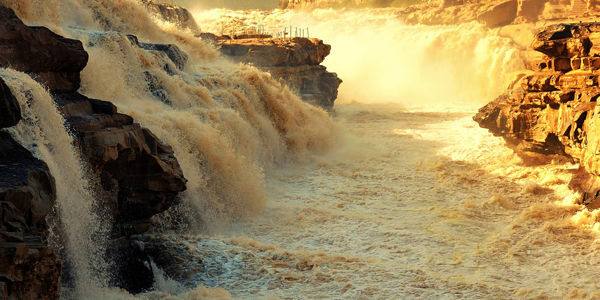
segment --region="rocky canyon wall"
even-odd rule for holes
[[[490,0],[482,1],[448,0],[408,1],[394,0],[280,0],[279,9],[295,9],[304,10],[322,8],[359,8],[363,7],[380,8],[394,8],[390,12],[408,24],[441,25],[461,24],[476,21],[480,22],[491,28],[512,24],[541,21],[552,22],[575,18],[591,18],[600,16],[600,2],[593,0]]]
[[[580,164],[580,169],[570,184],[573,188],[582,192],[581,203],[593,208],[600,207],[598,199],[600,195],[600,123],[598,117],[597,99],[600,95],[600,88],[598,81],[600,66],[600,55],[591,47],[600,34],[600,25],[593,23],[579,23],[577,24],[559,24],[548,27],[538,33],[532,45],[533,49],[543,54],[543,59],[529,62],[530,73],[524,75],[510,87],[508,92],[481,109],[474,119],[484,128],[488,129],[496,135],[504,137],[508,144],[526,157],[542,161],[549,156],[556,155],[571,158]]]

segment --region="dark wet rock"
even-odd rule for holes
[[[64,38],[43,27],[30,27],[25,25],[15,14],[12,9],[0,6],[0,67],[13,69],[30,74],[52,91],[57,92],[74,92],[80,87],[80,72],[87,65],[88,55],[80,41]]]
[[[143,247],[144,251],[161,270],[163,270],[168,277],[177,280],[187,280],[194,276],[198,276],[206,271],[202,255],[202,250],[195,247],[190,243],[183,243],[181,237],[175,236],[151,235],[143,235],[136,238]]]
[[[15,126],[20,121],[21,117],[21,113],[19,105],[17,101],[14,97],[12,93],[1,77],[0,80],[0,129]]]
[[[48,227],[45,219],[55,203],[56,197],[54,182],[45,163],[35,158],[31,153],[16,142],[8,133],[0,131],[0,286],[0,294],[2,299],[42,299],[58,299],[60,290],[60,281],[62,270],[62,265],[54,249],[47,247],[44,240],[48,233]]]
[[[67,123],[77,138],[76,143],[89,162],[93,173],[101,184],[105,205],[115,218],[115,235],[119,236],[140,233],[146,230],[148,226],[141,226],[148,218],[169,208],[177,194],[185,189],[185,181],[180,167],[170,147],[162,143],[154,134],[135,123],[132,117],[118,113],[113,103],[89,98],[77,93],[57,95],[56,99],[59,109],[66,119]]]
[[[122,238],[109,241],[108,252],[108,257],[109,261],[117,262],[112,270],[115,276],[112,277],[111,285],[119,287],[135,294],[151,290],[154,283],[154,274],[152,269],[151,260],[145,251],[143,243],[134,238],[130,239]]]
[[[185,189],[186,181],[172,150],[148,130],[135,123],[131,116],[118,113],[116,106],[109,102],[86,97],[76,92],[80,83],[80,72],[87,63],[88,57],[80,41],[63,38],[42,27],[29,27],[24,25],[9,8],[0,7],[0,67],[10,67],[29,74],[37,79],[49,89],[70,130],[75,135],[75,144],[89,163],[93,181],[98,182],[96,193],[106,217],[113,217],[113,237],[127,240],[130,235],[148,230],[150,217],[169,208],[177,194]],[[2,216],[0,223],[0,291],[4,299],[58,299],[62,267],[54,250],[45,246],[43,238],[47,233],[46,217],[56,200],[54,182],[45,164],[35,158],[6,133],[0,131],[0,209]],[[134,280],[144,284],[129,284],[140,264],[129,259],[132,250],[117,243],[114,249],[109,247],[109,254],[116,258],[117,272],[115,279],[136,292],[146,288],[151,280],[147,273]],[[0,82],[0,124],[4,127],[15,125],[20,117],[17,104],[6,85]],[[184,68],[188,56],[173,45],[156,45],[139,43],[139,47],[145,47],[169,57],[177,68]]]
[[[172,44],[157,44],[143,43],[139,43],[140,48],[153,52],[157,52],[164,53],[175,65],[179,70],[183,70],[185,67],[189,59],[189,56],[177,46]]]

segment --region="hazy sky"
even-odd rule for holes
[[[173,0],[174,3],[184,7],[192,9],[199,8],[204,8],[208,9],[213,8],[225,8],[245,10],[246,9],[255,9],[270,10],[276,8],[279,0]]]

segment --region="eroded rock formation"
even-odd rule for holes
[[[546,28],[537,34],[532,46],[535,50],[545,54],[542,60],[530,62],[529,67],[533,72],[524,76],[512,86],[509,92],[482,108],[474,118],[481,126],[488,129],[496,135],[504,137],[507,142],[522,154],[533,153],[568,156],[580,163],[580,171],[571,184],[573,188],[581,190],[583,194],[582,203],[596,207],[600,206],[598,199],[600,195],[600,122],[598,118],[597,100],[600,95],[598,80],[600,73],[600,54],[591,52],[593,42],[600,32],[600,24],[592,23],[558,24]]]
[[[220,52],[239,62],[249,63],[261,69],[270,73],[273,77],[281,80],[293,88],[297,89],[304,101],[329,109],[333,107],[338,92],[338,88],[342,81],[335,73],[328,72],[325,66],[320,65],[331,50],[331,46],[323,43],[323,41],[315,38],[268,38],[260,39],[256,38],[244,39],[219,39]]]
[[[410,24],[438,25],[443,24],[457,24],[478,21],[485,23],[489,27],[496,27],[510,24],[520,16],[530,21],[536,21],[544,8],[544,3],[548,0],[504,0],[482,1],[449,0],[431,1],[412,1],[372,0],[357,0],[353,1],[335,0],[282,0],[279,4],[279,8],[296,9],[359,7],[400,7],[394,13]],[[406,4],[414,4],[409,6]]]
[[[64,38],[43,27],[26,27],[10,8],[0,6],[0,40],[1,47],[0,66],[12,68],[35,76],[49,89],[54,92],[74,92],[79,88],[80,80],[80,71],[87,65],[88,55],[84,50],[80,41]]]

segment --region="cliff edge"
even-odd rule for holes
[[[593,208],[600,207],[600,133],[599,108],[597,102],[600,92],[598,78],[600,74],[600,53],[594,52],[592,46],[594,42],[600,42],[600,23],[579,23],[577,24],[557,24],[545,28],[537,34],[532,45],[533,49],[544,54],[541,60],[531,61],[529,65],[530,73],[523,76],[510,87],[507,93],[480,109],[474,119],[481,127],[489,129],[494,135],[503,137],[512,148],[525,157],[543,161],[545,157],[555,155],[571,158],[580,164],[580,168],[571,183],[571,187],[582,192],[581,203]]]
[[[255,38],[239,39],[221,38],[217,40],[221,53],[228,56],[236,62],[248,63],[262,70],[270,73],[273,78],[278,79],[297,91],[303,100],[314,105],[328,109],[332,108],[337,97],[339,85],[343,82],[338,78],[336,73],[328,72],[326,67],[321,65],[325,58],[330,52],[331,46],[323,43],[321,39],[296,37],[292,38],[272,38]]]

